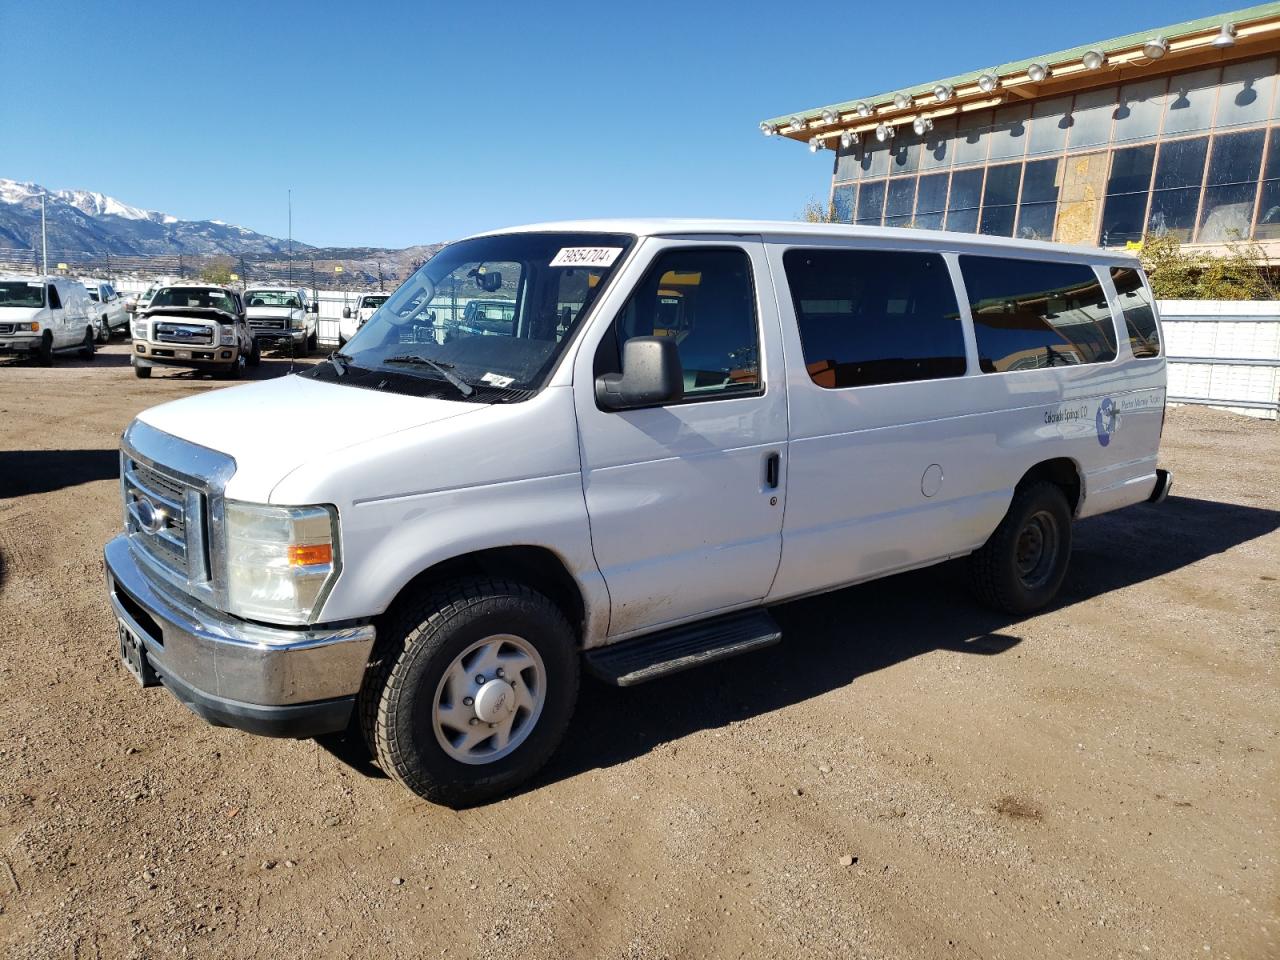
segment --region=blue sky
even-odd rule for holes
[[[794,218],[809,198],[826,197],[832,154],[760,136],[758,120],[1236,7],[1169,0],[1158,5],[1117,3],[1113,0],[896,2],[574,2],[456,3],[147,2],[0,1],[6,93],[0,102],[0,177],[102,191],[132,204],[192,219],[222,219],[279,237],[286,234],[286,189],[293,188],[295,238],[314,244],[398,246],[444,240],[500,225],[580,216],[657,215]]]

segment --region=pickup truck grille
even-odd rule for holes
[[[282,330],[287,329],[287,319],[283,318],[256,318],[250,317],[247,322],[251,329],[274,330]]]
[[[155,326],[154,340],[158,342],[181,344],[210,345],[214,343],[214,332],[209,326],[166,322],[157,322]]]
[[[135,541],[156,563],[185,580],[204,574],[205,559],[191,547],[203,541],[203,536],[188,537],[189,529],[201,530],[204,498],[199,492],[182,481],[142,462],[125,456],[123,463],[123,491],[129,531]]]

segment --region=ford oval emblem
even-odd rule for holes
[[[163,510],[155,505],[149,498],[139,497],[135,502],[135,512],[139,525],[144,532],[150,535],[155,535],[161,530],[165,522],[165,515]]]

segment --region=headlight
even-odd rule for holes
[[[245,503],[228,500],[225,504],[227,611],[237,616],[277,623],[303,624],[312,621],[339,572],[337,511],[328,506],[282,507]]]
[[[294,329],[301,329],[305,327],[305,316],[303,317],[293,317],[290,321],[290,326]]]
[[[227,325],[220,325],[220,346],[232,346],[236,344],[236,333],[234,327]]]
[[[135,339],[144,340],[148,340],[148,324],[144,321],[135,321],[132,325],[131,335]]]
[[[41,328],[39,321],[23,322],[13,324],[13,330],[16,332],[39,332]]]

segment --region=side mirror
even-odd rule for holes
[[[351,319],[352,315],[352,310],[348,307],[344,307],[342,314],[343,319]]]
[[[318,301],[313,301],[309,307],[309,312],[313,314],[318,314],[319,310],[319,305]]]
[[[683,398],[684,382],[683,371],[676,342],[672,338],[648,336],[629,339],[623,345],[621,374],[603,374],[595,380],[596,399],[603,409],[621,410],[655,406],[678,401]]]

